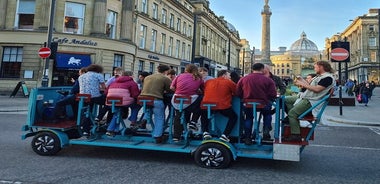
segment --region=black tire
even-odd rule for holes
[[[57,135],[51,132],[41,132],[34,136],[34,137],[31,143],[32,148],[34,152],[38,154],[43,156],[54,155],[60,151],[61,149],[60,144],[60,140]]]
[[[197,165],[204,168],[219,169],[225,168],[228,167],[231,162],[232,156],[230,150],[223,145],[216,143],[207,143],[198,147],[194,154],[194,159]]]

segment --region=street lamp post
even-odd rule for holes
[[[251,65],[250,63],[251,67],[251,69],[255,61],[255,47],[253,46],[251,53]]]

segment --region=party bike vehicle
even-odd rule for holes
[[[173,119],[174,109],[167,110],[168,114],[164,134],[167,138],[162,144],[157,144],[155,139],[151,136],[151,132],[154,127],[152,120],[148,115],[148,129],[130,127],[123,119],[119,104],[121,104],[122,98],[118,97],[108,97],[106,101],[113,111],[120,130],[115,136],[106,135],[105,127],[95,119],[99,106],[91,104],[89,94],[79,94],[75,97],[78,104],[78,112],[73,112],[69,106],[64,107],[65,116],[58,118],[55,113],[56,103],[66,95],[63,91],[70,90],[64,87],[34,88],[30,94],[27,120],[22,129],[26,133],[22,135],[22,139],[33,137],[31,144],[33,151],[40,155],[55,155],[63,148],[72,145],[80,145],[149,150],[168,152],[188,153],[192,155],[197,165],[207,168],[224,168],[239,157],[294,161],[299,161],[304,148],[314,139],[314,131],[321,119],[322,114],[327,104],[330,95],[328,94],[299,117],[299,119],[309,123],[307,127],[301,127],[302,142],[284,142],[281,137],[289,133],[289,127],[283,123],[284,115],[284,100],[280,97],[272,104],[276,110],[272,140],[264,140],[258,132],[252,139],[253,144],[247,145],[243,142],[242,131],[243,127],[242,114],[243,103],[238,97],[233,97],[233,109],[238,115],[238,120],[230,136],[230,142],[226,142],[216,138],[205,140],[195,132],[188,130],[183,115],[183,105],[188,103],[189,97],[183,96],[177,96],[174,102],[179,103],[182,123],[184,130],[182,138],[178,141],[173,141]],[[208,110],[208,117],[211,121],[210,126],[210,134],[219,137],[227,124],[227,118],[212,111],[215,104],[202,103],[201,108]],[[254,129],[259,131],[260,125],[258,120],[260,105],[253,99],[245,102],[244,106],[251,106],[254,114]],[[154,99],[144,98],[139,98],[138,102],[142,107],[143,113],[149,113],[149,107]],[[84,120],[90,122],[91,126],[90,136],[84,136],[82,129]],[[316,116],[310,116],[310,112],[316,107],[321,108]]]

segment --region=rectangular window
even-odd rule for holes
[[[370,61],[372,62],[376,62],[376,52],[372,51],[370,54]]]
[[[77,3],[67,2],[66,1],[65,8],[64,27],[64,31],[65,33],[82,34],[83,32],[84,17],[85,11],[85,5]]]
[[[168,56],[172,56],[173,44],[173,37],[170,37],[169,39],[168,52]]]
[[[1,68],[0,77],[3,78],[20,78],[21,67],[23,52],[23,48],[21,47],[4,47],[3,51],[3,55],[1,64]]]
[[[34,22],[35,8],[35,0],[19,0],[15,19],[15,27],[17,27],[19,29],[33,29]]]
[[[140,36],[139,48],[145,49],[146,40],[147,28],[145,25],[141,25],[140,29],[139,38]]]
[[[181,30],[181,19],[179,18],[177,18],[177,27],[176,31],[180,32]]]
[[[187,58],[190,62],[191,58],[191,46],[189,43],[188,45],[187,48],[188,46],[187,53]]]
[[[186,44],[184,41],[182,44],[182,48],[181,57],[182,59],[186,59]]]
[[[114,69],[116,67],[122,67],[123,57],[123,55],[117,54],[115,54],[114,57],[114,61],[113,65]]]
[[[138,71],[144,71],[145,66],[144,65],[144,61],[140,60],[139,59]]]
[[[180,40],[176,40],[175,53],[175,57],[178,58],[179,58],[180,44]]]
[[[161,23],[166,24],[167,24],[167,10],[166,9],[162,9],[161,22]]]
[[[188,33],[187,36],[190,37],[192,36],[192,31],[193,33],[192,27],[189,23],[188,29]]]
[[[115,39],[116,31],[117,15],[117,13],[112,11],[108,11],[108,14],[106,26],[106,34],[108,38]]]
[[[368,45],[371,46],[376,46],[376,38],[374,37],[369,37],[368,42],[369,40]]]
[[[155,3],[154,2],[152,7],[153,13],[153,19],[156,19],[157,21],[158,17],[158,5]]]
[[[147,1],[149,0],[142,0],[141,3],[141,11],[146,14],[148,13],[148,2]]]
[[[161,36],[161,43],[160,50],[160,54],[164,54],[165,53],[166,41],[166,34],[162,33]]]
[[[149,71],[150,73],[154,73],[154,64],[155,63],[151,62],[149,64]]]
[[[183,23],[183,27],[182,34],[188,35],[187,34],[187,23],[185,22]]]
[[[375,27],[374,25],[369,25],[369,31],[374,31]]]
[[[153,29],[152,28],[151,43],[150,50],[154,52],[156,51],[156,45],[157,35],[157,31]]]
[[[170,19],[169,22],[170,20],[169,25],[170,28],[174,28],[174,14],[170,14]]]

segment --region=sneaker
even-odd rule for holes
[[[115,133],[110,131],[108,131],[107,130],[106,135],[110,137],[114,137],[115,135]]]
[[[213,138],[212,137],[208,132],[204,132],[203,135],[203,139],[206,140]]]
[[[269,133],[263,133],[263,140],[271,140],[271,137]]]
[[[173,142],[178,143],[179,142],[179,138],[175,138],[175,136],[172,140]]]
[[[154,136],[155,140],[156,145],[157,144],[161,144],[166,142],[167,140],[167,136],[165,135],[161,135],[163,136],[155,137]]]
[[[137,122],[131,122],[130,125],[131,128],[135,128],[139,126],[135,123]]]
[[[219,139],[225,142],[230,142],[230,139],[225,135],[223,133]]]
[[[146,129],[147,120],[143,119],[141,122],[141,125],[140,123],[139,128],[144,129]]]
[[[94,120],[97,124],[98,123],[100,122],[99,118],[95,118]]]
[[[86,137],[90,135],[89,132],[83,132],[83,136],[87,136]]]
[[[196,132],[197,130],[198,132],[198,127],[197,127],[195,122],[190,122],[188,126],[188,129]]]
[[[264,128],[263,133],[263,139],[266,140],[270,140],[271,139],[270,132],[271,128]]]

